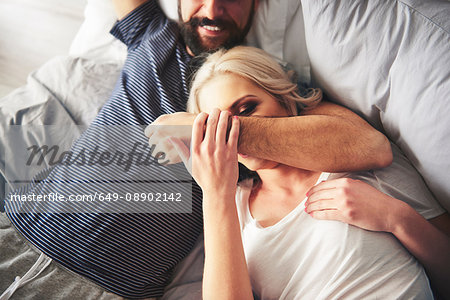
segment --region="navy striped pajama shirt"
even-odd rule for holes
[[[20,213],[18,208],[7,200],[5,209],[10,220],[23,236],[46,254],[67,268],[90,279],[106,289],[126,298],[158,297],[162,295],[164,287],[170,278],[173,267],[190,251],[202,229],[201,191],[189,177],[192,190],[192,213]],[[178,25],[167,20],[156,1],[148,1],[116,24],[111,33],[128,46],[128,57],[112,96],[102,109],[91,126],[86,130],[72,148],[72,153],[78,153],[84,149],[93,150],[96,146],[99,150],[111,151],[136,141],[147,142],[141,126],[149,124],[162,114],[184,111],[188,94],[187,80],[190,57],[179,35]],[[64,195],[94,193],[98,183],[98,178],[112,178],[116,182],[139,182],[148,178],[163,177],[169,181],[177,178],[170,170],[162,175],[163,169],[150,166],[134,166],[125,173],[114,166],[101,166],[97,165],[82,165],[58,166],[43,173],[31,184],[20,190],[21,194],[45,194],[58,192]],[[132,125],[125,134],[108,131],[107,137],[103,130],[115,125]],[[126,184],[122,184],[125,193]]]

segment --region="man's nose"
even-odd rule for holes
[[[205,0],[203,4],[204,17],[213,20],[218,17],[222,16],[224,13],[224,9],[223,0]]]

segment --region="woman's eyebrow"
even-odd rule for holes
[[[240,103],[248,98],[257,98],[257,96],[256,95],[248,94],[249,95],[245,95],[236,100],[230,107],[230,109],[233,109],[237,107]]]

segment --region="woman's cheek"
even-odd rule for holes
[[[252,171],[256,171],[265,165],[266,160],[261,159],[248,156],[245,158],[243,158],[240,154],[238,157],[238,161],[248,168],[248,169]]]

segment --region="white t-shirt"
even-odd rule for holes
[[[248,203],[251,182],[247,182],[247,186],[242,185],[238,188],[236,199],[244,249],[253,290],[262,299],[412,299],[433,299],[428,280],[422,267],[391,234],[364,230],[338,221],[327,221],[314,219],[304,212],[306,198],[293,210],[276,224],[263,228],[251,215]],[[323,172],[318,181],[326,180],[329,174]]]

